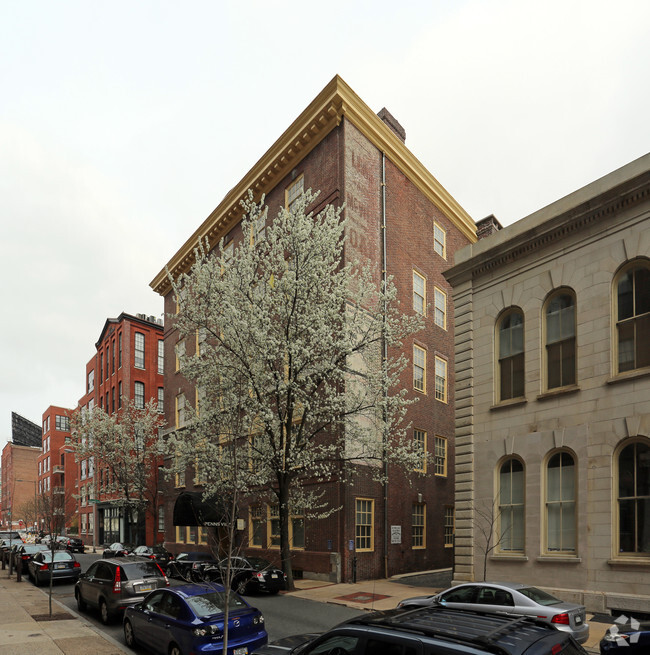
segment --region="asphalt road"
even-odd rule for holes
[[[295,634],[325,631],[344,620],[359,615],[360,611],[343,606],[296,598],[290,594],[268,595],[261,594],[256,596],[249,595],[244,597],[249,604],[258,608],[263,612],[270,641]],[[102,625],[96,610],[89,609],[82,617],[123,645],[124,641],[121,622],[117,622],[107,626]],[[73,584],[56,583],[53,588],[53,597],[74,612],[79,613],[75,602]],[[101,553],[74,554],[82,567],[82,571],[87,570],[91,563],[101,557]],[[137,648],[136,653],[146,655],[147,650]],[[25,575],[25,584],[32,584]],[[172,585],[181,583],[170,579]]]

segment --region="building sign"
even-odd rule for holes
[[[391,525],[391,544],[402,544],[401,525]]]

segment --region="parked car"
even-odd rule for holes
[[[134,549],[133,555],[147,558],[155,560],[164,570],[166,569],[168,564],[173,560],[173,555],[162,546],[160,545],[150,546],[142,545]]]
[[[72,554],[66,551],[58,551],[43,550],[34,554],[32,558],[28,563],[28,575],[37,587],[50,581],[50,575],[53,581],[65,580],[75,582],[78,580],[81,572],[81,565]]]
[[[586,651],[567,633],[555,630],[547,624],[528,617],[516,618],[489,613],[451,609],[441,606],[431,607],[401,608],[361,615],[347,621],[319,636],[309,635],[298,635],[284,638],[257,649],[253,655],[279,655],[283,652],[304,655],[321,654],[354,655],[412,655],[481,655],[485,654],[514,655],[586,655]]]
[[[28,571],[28,564],[36,553],[46,551],[48,547],[42,544],[33,544],[23,543],[14,549],[14,567],[17,567],[19,558],[22,562],[22,571],[27,574]]]
[[[56,539],[58,548],[61,549],[67,550],[70,552],[77,552],[84,553],[85,549],[83,541],[79,538],[66,536],[61,536]]]
[[[264,592],[275,594],[286,588],[286,576],[283,571],[271,564],[268,560],[258,557],[231,557],[231,588],[242,595],[246,594]],[[207,567],[204,571],[205,578],[221,582],[225,581],[228,559],[219,562],[218,567]]]
[[[599,645],[601,655],[647,655],[650,651],[650,621],[638,621],[632,618],[626,620],[621,617],[608,630]]]
[[[127,556],[132,554],[134,546],[130,544],[124,544],[119,542],[115,542],[104,548],[102,555],[103,558],[110,558]]]
[[[177,555],[167,566],[166,572],[168,576],[184,580],[199,581],[203,580],[203,571],[206,566],[218,567],[218,563],[210,553],[194,551],[190,552],[184,552]]]
[[[224,611],[227,602],[229,608],[228,631],[228,653],[247,653],[266,644],[268,640],[262,613],[231,591],[226,592],[223,586],[212,583],[184,585],[153,591],[141,602],[126,609],[123,622],[126,645],[132,648],[138,643],[157,653],[175,655],[190,653],[221,652],[218,646],[223,637],[224,621]]]
[[[566,603],[535,587],[518,583],[477,582],[458,585],[435,595],[409,598],[400,602],[399,607],[430,606],[440,604],[453,609],[477,610],[514,616],[531,616],[548,623],[559,630],[568,633],[575,638],[578,643],[584,643],[589,637],[589,626],[586,622],[585,606],[573,603]]]
[[[169,581],[160,567],[156,562],[132,556],[124,556],[116,558],[96,560],[79,578],[75,587],[75,597],[79,611],[83,612],[90,606],[98,608],[102,622],[106,624],[127,607],[142,601],[147,594],[156,589],[169,586]]]

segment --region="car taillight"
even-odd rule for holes
[[[563,646],[562,644],[554,644],[551,649],[551,653],[552,655],[556,655],[562,650]]]
[[[570,621],[569,620],[569,615],[566,613],[561,613],[563,614],[559,614],[552,617],[551,622],[552,623],[556,624],[569,625]]]
[[[204,626],[197,627],[192,630],[192,635],[201,637],[203,636],[219,634],[220,630],[218,626],[214,625],[202,625]]]
[[[22,560],[25,561],[29,560],[29,556],[24,554],[21,557]]]
[[[154,560],[155,560],[155,555],[151,554],[153,555],[149,555],[148,558]]]
[[[262,572],[258,572],[255,577],[259,580],[263,581],[264,579],[264,574]]]
[[[117,566],[116,571],[114,582],[113,589],[112,588],[113,593],[121,593],[121,567]]]
[[[79,562],[77,561],[75,561],[73,565],[73,568],[80,568],[81,566]]]
[[[39,570],[43,571],[47,571],[49,569],[49,565],[46,563],[40,565]]]

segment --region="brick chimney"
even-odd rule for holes
[[[477,238],[480,240],[485,238],[493,234],[502,229],[502,226],[493,214],[492,214],[481,220],[476,222],[477,232]]]
[[[398,137],[405,144],[406,131],[389,111],[384,107],[378,112],[378,116]]]

